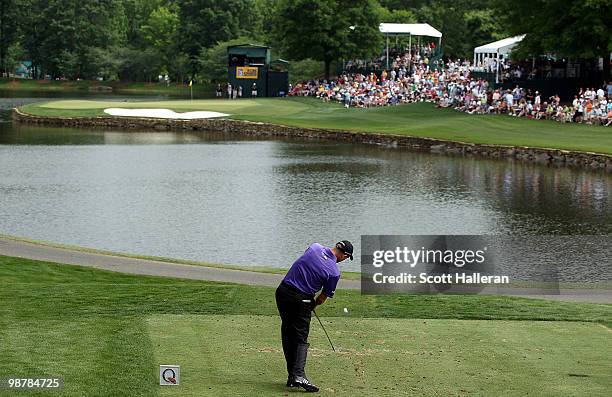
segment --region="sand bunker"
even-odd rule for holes
[[[109,108],[104,110],[104,112],[110,115],[115,116],[142,117],[160,118],[169,119],[202,119],[228,116],[228,114],[210,111],[198,111],[181,113],[177,113],[168,109],[136,109],[114,108]]]

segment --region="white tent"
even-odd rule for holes
[[[499,82],[499,62],[507,57],[515,46],[524,39],[525,35],[519,35],[479,46],[474,49],[474,61],[473,66],[484,66],[485,60],[495,60],[496,78],[496,82]]]
[[[381,23],[379,26],[379,31],[386,35],[386,55],[387,70],[389,67],[389,36],[409,35],[410,40],[409,47],[411,47],[412,36],[422,36],[438,38],[438,46],[440,46],[441,42],[442,33],[431,26],[431,25],[423,23],[419,24],[411,24],[389,23]]]
[[[405,35],[407,34],[415,36],[424,36],[441,38],[443,34],[428,24],[410,24],[388,23],[382,23],[378,26],[381,33],[392,35]]]

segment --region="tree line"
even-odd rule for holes
[[[550,53],[571,57],[607,57],[612,49],[609,22],[612,18],[609,0],[578,0],[568,3],[564,0],[452,0],[126,0],[0,0],[0,70],[6,74],[18,61],[31,60],[36,78],[117,79],[128,81],[151,81],[167,73],[175,82],[194,78],[204,81],[222,81],[225,75],[225,49],[228,44],[253,43],[271,45],[276,56],[313,71],[329,75],[332,62],[344,58],[367,58],[380,54],[384,39],[378,31],[379,22],[428,23],[442,32],[445,57],[470,58],[473,47],[511,35],[529,33],[517,53],[523,56]]]

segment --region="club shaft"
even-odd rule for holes
[[[333,351],[335,352],[335,349],[333,344],[327,332],[320,319],[315,310],[313,310],[313,312],[318,321],[322,328],[331,346]]]

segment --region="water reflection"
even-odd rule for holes
[[[330,244],[339,239],[358,241],[361,234],[612,234],[611,175],[601,172],[511,162],[433,155],[377,146],[310,140],[247,138],[233,134],[190,132],[127,132],[97,129],[79,129],[20,126],[0,122],[0,233],[110,250],[236,264],[286,266],[313,240]],[[358,269],[358,259],[346,268]]]

